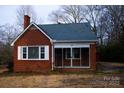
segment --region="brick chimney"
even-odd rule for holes
[[[30,22],[30,17],[28,15],[24,15],[24,29],[29,26]]]

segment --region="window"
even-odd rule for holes
[[[47,46],[43,45],[45,46],[18,46],[18,60],[49,60],[49,46],[45,45]]]
[[[40,49],[40,58],[43,59],[45,58],[45,49],[46,48],[42,47]]]
[[[27,48],[25,47],[23,47],[23,59],[26,59],[27,57],[27,53],[26,55],[27,51]]]
[[[38,59],[39,57],[39,47],[28,47],[28,59]]]

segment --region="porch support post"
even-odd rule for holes
[[[62,49],[62,69],[63,67],[63,47]]]
[[[70,48],[71,50],[71,68],[72,66],[72,60],[73,62],[72,57],[72,47]]]
[[[81,55],[81,47],[80,50],[80,67],[81,65],[81,58],[82,60]]]
[[[55,53],[54,49],[54,45],[52,43],[52,72],[54,68],[54,51]]]

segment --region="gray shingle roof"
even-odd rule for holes
[[[91,32],[91,27],[89,23],[80,23],[74,24],[76,23],[72,23],[70,24],[54,24],[42,25],[38,25],[46,34],[54,40],[97,40],[97,39],[93,32]]]

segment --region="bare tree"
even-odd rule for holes
[[[57,23],[61,23],[66,22],[62,19],[63,15],[61,12],[62,11],[56,10],[58,11],[53,11],[49,16],[49,18],[52,22]]]
[[[36,22],[37,21],[37,17],[35,12],[33,6],[28,5],[24,6],[25,5],[21,6],[17,9],[17,24],[21,27],[23,28],[24,15],[29,15],[31,17],[31,21]]]
[[[98,6],[92,5],[88,6],[74,5],[69,5],[67,6],[61,6],[59,10],[55,11],[54,11],[49,15],[51,20],[56,23],[80,23],[85,21],[89,21],[87,22],[91,23],[92,27],[92,29],[95,33],[96,35],[97,33],[97,24],[100,16],[101,8]]]
[[[102,10],[101,6],[93,5],[86,5],[88,6],[84,6],[82,9],[82,13],[84,17],[84,19],[90,23],[91,23],[93,32],[95,32],[96,36],[97,34],[97,28],[99,19],[101,15]]]
[[[113,41],[112,40],[115,42],[117,40],[119,40],[120,36],[123,31],[121,29],[123,25],[124,19],[124,6],[109,6],[111,5],[107,6],[91,5],[83,6],[73,5],[70,5],[66,6],[62,6],[56,11],[54,11],[49,15],[51,20],[56,23],[80,23],[86,21],[90,23],[92,27],[92,30],[97,36],[100,40],[101,44],[103,44],[103,38],[107,37],[109,41]]]
[[[86,22],[86,21],[90,23],[92,28],[91,28],[94,33],[100,38],[102,44],[102,39],[104,36],[104,32],[100,32],[101,31],[100,29],[98,33],[98,31],[97,26],[98,28],[99,23],[98,25],[100,17],[103,11],[103,7],[95,5],[89,5],[85,6],[77,5],[70,5],[66,6],[61,6],[60,9],[57,10],[52,12],[49,16],[52,21],[56,23],[79,23]]]
[[[7,25],[2,25],[1,29],[0,27],[0,32],[1,36],[0,34],[1,42],[3,42],[6,44],[9,44],[10,45],[13,39],[20,33],[17,28],[13,25],[5,24]]]
[[[124,6],[116,6],[118,5],[114,6],[109,6],[111,5],[107,6],[102,6],[102,7],[104,10],[105,11],[101,13],[103,14],[100,16],[101,24],[99,21],[99,26],[103,28],[102,30],[101,28],[101,32],[103,32],[107,33],[108,37],[109,43],[112,42],[110,43],[114,42],[118,42],[120,39],[120,37],[122,33],[123,32],[122,27],[124,24],[123,25],[124,17]]]
[[[15,26],[7,24],[0,26],[0,41],[2,45],[1,47],[0,45],[0,64],[10,64],[11,66],[12,62],[12,47],[10,45],[13,39],[17,36],[19,32],[18,29],[15,28]]]
[[[118,5],[114,6],[105,6],[108,11],[107,12],[109,15],[111,19],[107,19],[110,20],[111,24],[112,31],[111,36],[112,34],[111,39],[111,40],[115,42],[115,41],[119,42],[118,41],[123,30],[121,30],[121,25],[123,24],[124,20],[124,6],[118,6],[120,5],[116,6]]]
[[[51,20],[52,21],[55,23],[81,23],[82,22],[84,18],[82,14],[82,6],[74,5],[71,5],[67,6],[61,6],[60,9],[57,10],[52,12],[49,16],[49,17]]]
[[[110,30],[111,32],[110,28],[111,30],[110,25],[111,25],[109,20],[107,20],[108,16],[107,14],[102,16],[101,16],[98,23],[97,32],[97,36],[100,41],[99,41],[102,46],[104,42],[104,38],[109,40],[110,36]],[[106,41],[106,43],[107,43],[107,42]]]

